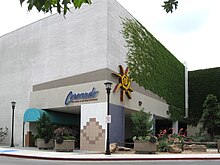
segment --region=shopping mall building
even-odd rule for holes
[[[25,145],[25,135],[29,132],[36,136],[35,123],[42,113],[46,112],[56,124],[73,126],[78,132],[80,139],[80,150],[104,150],[105,148],[107,121],[106,122],[107,108],[107,98],[106,89],[104,83],[109,81],[113,83],[110,95],[110,112],[111,116],[110,131],[110,142],[124,142],[124,140],[132,136],[131,119],[130,119],[132,112],[139,111],[142,107],[151,112],[155,123],[162,121],[168,121],[168,105],[165,100],[152,92],[140,86],[136,82],[129,80],[129,70],[127,70],[126,58],[128,50],[125,40],[122,34],[122,18],[134,19],[119,3],[114,0],[93,0],[92,5],[85,5],[80,9],[67,14],[66,18],[59,14],[55,14],[14,31],[0,37],[0,115],[0,127],[9,127],[8,137],[2,142],[10,145],[12,114],[11,101],[16,101],[15,112],[15,117],[14,138],[15,144],[20,146]],[[154,128],[158,125],[154,124]]]

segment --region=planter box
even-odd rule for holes
[[[43,139],[38,139],[37,138],[36,143],[37,148],[42,149],[53,149],[55,145],[53,140],[51,140],[47,143],[45,143]]]
[[[75,140],[64,140],[62,144],[59,144],[55,142],[55,149],[54,147],[55,151],[67,151],[72,152],[75,148]]]
[[[148,141],[140,141],[136,140],[135,142],[134,140],[134,147],[135,153],[155,153],[157,149],[157,145],[156,143],[152,143]]]

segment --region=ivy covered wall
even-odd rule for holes
[[[196,126],[199,121],[202,115],[203,109],[203,104],[208,94],[212,94],[216,96],[217,96],[218,99],[220,99],[220,67],[216,68],[214,68],[201,70],[191,71],[189,73],[189,124]]]
[[[156,94],[165,99],[169,105],[169,114],[172,120],[179,120],[183,119],[184,113],[184,65],[179,61],[149,32],[138,22],[132,19],[123,19],[123,28],[122,32],[126,41],[128,49],[127,60],[127,64],[131,70],[130,75],[133,79],[135,81],[146,89],[151,91]]]

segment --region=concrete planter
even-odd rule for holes
[[[45,143],[43,139],[38,139],[37,138],[36,143],[37,148],[42,149],[53,149],[55,145],[54,142],[54,140],[51,140],[47,143]]]
[[[143,141],[135,140],[134,143],[134,147],[135,153],[155,153],[157,149],[157,145],[156,143],[152,143],[148,141]]]
[[[55,149],[54,147],[55,151],[67,151],[72,152],[75,148],[75,140],[64,140],[62,144],[56,143],[55,141]]]

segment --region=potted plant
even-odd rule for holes
[[[38,139],[36,140],[36,144],[39,149],[53,149],[54,147],[53,132],[54,128],[52,123],[50,119],[46,114],[47,113],[43,113],[40,118],[36,121],[36,127],[38,135]]]
[[[54,130],[56,131],[54,131],[55,137],[55,150],[58,151],[73,151],[75,148],[75,141],[76,139],[74,135],[73,137],[73,133],[72,129],[64,127],[60,127]]]
[[[151,114],[144,111],[144,109],[141,109],[141,110],[135,113],[133,113],[131,119],[132,119],[133,127],[133,132],[135,136],[133,138],[134,143],[134,147],[135,153],[155,153],[157,148],[156,149],[157,141],[157,137],[152,135],[152,130],[153,122],[151,118]]]

